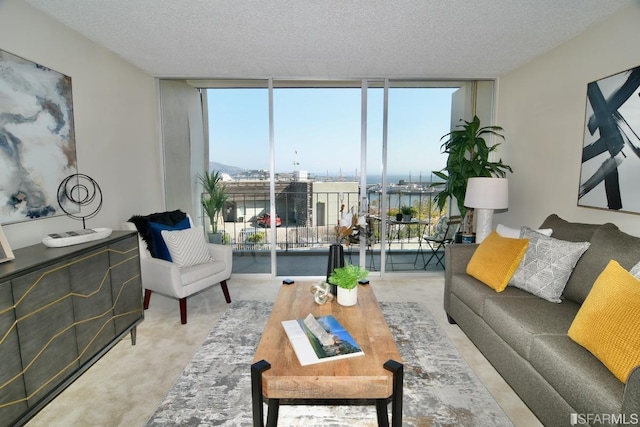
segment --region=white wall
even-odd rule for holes
[[[556,213],[567,220],[594,223],[612,222],[629,234],[640,236],[640,215],[586,208],[577,206],[586,100],[586,88],[588,83],[640,65],[640,3],[636,3],[555,49],[499,79],[496,123],[505,129],[506,142],[501,147],[499,155],[515,170],[510,175],[510,211],[494,216],[494,225],[501,222],[513,226],[525,225],[538,226],[549,213]],[[640,159],[627,148],[625,162],[634,162],[640,169]],[[640,182],[636,190],[640,191]]]
[[[111,52],[95,44],[20,0],[0,0],[0,49],[51,68],[72,77],[78,171],[94,178],[103,190],[103,207],[97,217],[88,221],[87,226],[116,228],[133,214],[144,214],[164,209],[160,147],[157,126],[156,82],[152,76],[129,64]],[[64,217],[56,217],[6,225],[3,229],[13,249],[36,243],[48,233],[82,228],[81,222]]]

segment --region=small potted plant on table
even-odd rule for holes
[[[330,276],[329,278],[329,282],[337,286],[337,302],[344,306],[351,306],[357,304],[357,288],[359,280],[365,279],[369,272],[365,269],[355,265],[347,264],[344,267],[336,268]]]
[[[409,222],[413,219],[412,218],[415,213],[415,209],[411,206],[409,206],[405,205],[401,207],[400,211],[402,214],[402,221],[405,222]]]

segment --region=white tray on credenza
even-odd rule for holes
[[[64,247],[96,240],[102,239],[110,236],[112,232],[112,228],[96,228],[92,229],[89,229],[50,234],[42,239],[43,244],[48,247]]]

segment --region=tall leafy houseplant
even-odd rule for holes
[[[467,182],[470,177],[505,177],[507,171],[513,172],[511,167],[502,163],[502,158],[496,162],[489,161],[490,154],[495,151],[500,144],[488,146],[484,138],[492,135],[504,139],[503,135],[498,132],[504,130],[498,126],[489,126],[481,127],[479,118],[475,115],[471,122],[460,120],[465,124],[458,125],[455,130],[443,136],[441,140],[446,139],[441,146],[442,152],[448,154],[447,165],[440,171],[433,171],[433,173],[444,182],[433,184],[443,186],[445,188],[435,196],[434,200],[441,211],[446,207],[447,200],[451,197],[455,198],[460,214],[464,218],[468,212],[464,204]]]
[[[203,187],[204,193],[201,203],[204,211],[210,221],[211,229],[211,233],[217,233],[217,227],[219,215],[228,199],[228,197],[225,186],[222,179],[222,173],[219,171],[210,173],[205,171],[204,175],[199,175],[198,177]]]

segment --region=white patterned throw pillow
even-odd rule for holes
[[[631,270],[629,271],[631,275],[632,275],[637,278],[640,279],[640,262],[637,263],[637,264],[633,266]]]
[[[189,228],[191,229],[170,231],[166,230],[160,231],[171,256],[173,262],[179,267],[187,267],[208,262],[212,260],[207,244],[204,238],[204,232],[202,227]]]
[[[496,229],[497,233],[503,237],[514,238],[520,238],[524,228],[529,228],[525,226],[526,227],[515,228],[509,227],[502,224],[498,224]],[[551,236],[553,230],[549,228],[550,229],[535,229],[535,231],[546,236]]]
[[[571,242],[557,239],[540,234],[526,227],[522,233],[522,237],[529,239],[529,245],[523,259],[509,283],[510,286],[514,286],[551,302],[560,303],[560,298],[574,267],[582,255],[590,247],[590,242]]]

